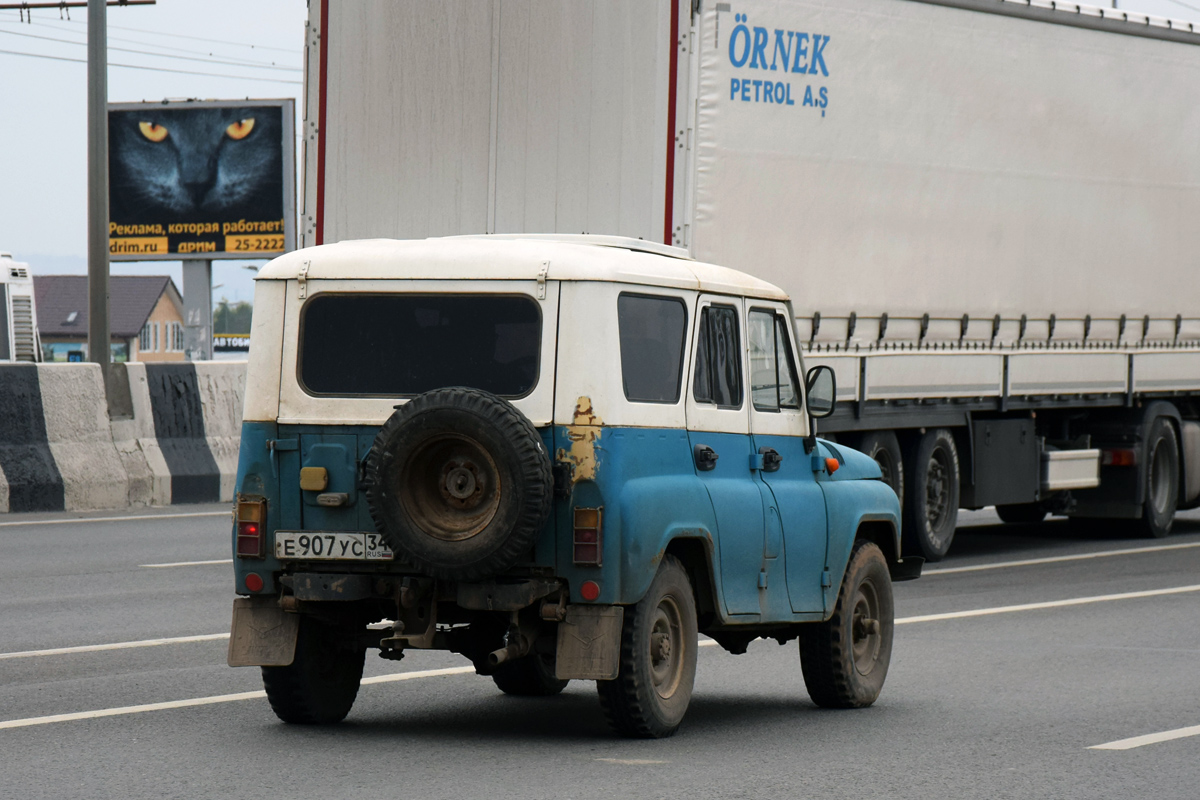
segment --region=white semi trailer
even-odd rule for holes
[[[821,432],[873,454],[904,501],[906,549],[936,561],[950,546],[959,509],[995,505],[1006,522],[1036,521],[1049,512],[1121,520],[1150,536],[1168,535],[1177,509],[1200,501],[1200,27],[1125,11],[1044,0],[448,0],[406,3],[311,0],[307,46],[303,234],[305,245],[355,238],[534,232],[617,234],[662,242],[775,282],[791,294],[807,362],[835,367],[841,406]]]

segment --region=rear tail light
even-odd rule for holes
[[[602,566],[602,508],[575,508],[574,513],[573,540],[573,564],[583,566]]]
[[[1131,448],[1120,448],[1118,449],[1106,449],[1102,450],[1101,464],[1105,466],[1136,466],[1138,462],[1138,450]]]
[[[266,500],[238,500],[236,511],[236,553],[238,557],[249,558],[263,558],[264,550],[266,514]]]

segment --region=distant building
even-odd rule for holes
[[[181,295],[169,276],[111,276],[109,280],[111,349],[113,361],[185,361],[183,304]],[[48,275],[33,277],[44,361],[87,361],[88,317],[88,278],[82,275]]]

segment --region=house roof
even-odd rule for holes
[[[39,332],[43,336],[86,336],[88,332],[88,277],[83,275],[45,275],[34,277],[34,283]],[[170,276],[109,276],[110,311],[110,330],[113,337],[130,338],[138,335],[161,297],[166,292],[178,310],[182,313],[182,299]]]

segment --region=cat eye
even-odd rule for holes
[[[165,127],[152,122],[143,121],[139,123],[139,128],[144,137],[153,142],[161,142],[168,136],[168,129]]]
[[[232,140],[239,140],[243,139],[251,133],[255,123],[255,118],[247,118],[230,124],[226,129],[226,133]]]

